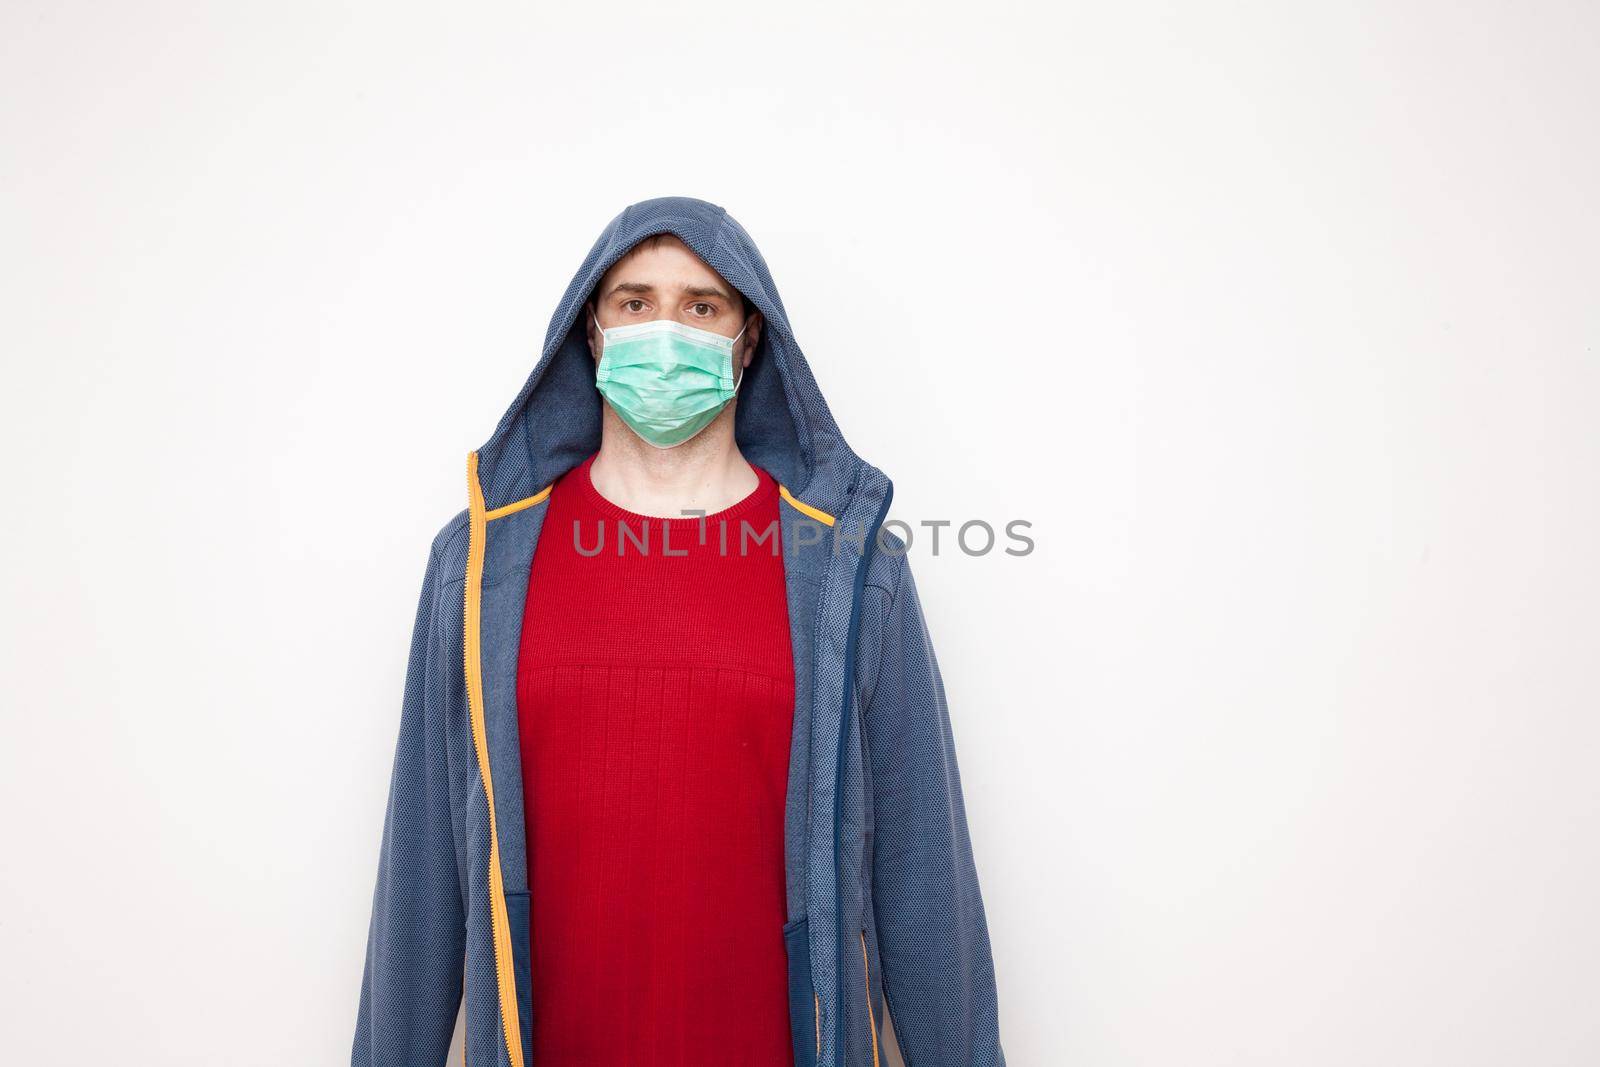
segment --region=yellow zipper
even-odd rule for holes
[[[485,554],[486,516],[484,502],[477,474],[478,456],[476,449],[468,454],[467,470],[469,495],[469,537],[464,590],[464,621],[463,640],[465,680],[474,746],[488,806],[490,849],[488,869],[492,938],[505,1042],[512,1067],[523,1067],[520,1027],[511,949],[508,913],[506,907],[496,824],[496,811],[487,745],[481,669],[480,628],[481,588]]]
[[[873,1062],[874,1067],[879,1067],[879,1058],[877,1031],[871,991],[867,948],[865,938],[865,930],[861,929],[860,933],[867,1006],[871,1031]]]

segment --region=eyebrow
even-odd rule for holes
[[[733,300],[730,294],[715,286],[684,286],[680,288],[684,295],[699,297],[717,297],[731,304]],[[606,299],[619,292],[640,293],[647,294],[655,292],[655,287],[645,283],[624,281],[614,286],[602,299]]]

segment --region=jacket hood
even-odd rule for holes
[[[845,442],[809,368],[763,256],[745,229],[722,207],[691,197],[662,197],[631,204],[607,224],[573,276],[549,324],[541,356],[478,454],[478,475],[486,508],[491,510],[539,492],[600,447],[603,400],[597,390],[581,309],[606,271],[646,236],[673,233],[762,313],[764,325],[751,365],[746,369],[735,408],[735,437],[746,459],[770,472],[786,488],[829,513],[838,510],[863,464]]]

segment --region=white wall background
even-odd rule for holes
[[[1589,3],[783,5],[113,5],[7,0],[0,9],[0,349],[4,355],[4,745],[0,749],[0,1013],[6,1062],[273,1065],[347,1063],[409,628],[431,534],[465,502],[463,466],[525,377],[561,290],[603,224],[629,201],[685,193],[727,205],[763,247],[817,374],[853,444],[897,481],[897,518],[1029,518],[1039,549],[1028,558],[913,555],[949,693],[995,952],[1010,1062],[1023,1065],[1589,1065],[1600,1061],[1600,676],[1596,209],[1599,16]]]

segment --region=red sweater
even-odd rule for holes
[[[631,513],[600,497],[589,476],[593,456],[556,482],[533,561],[520,646],[517,684],[530,883],[534,1061],[542,1067],[792,1066],[782,925],[785,921],[784,810],[793,710],[793,674],[775,481],[763,470],[756,491],[724,511],[701,518],[664,519]]]

